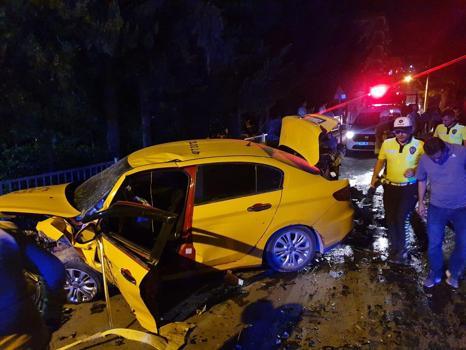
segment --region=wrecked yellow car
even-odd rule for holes
[[[130,154],[99,174],[82,183],[43,187],[10,193],[0,197],[0,212],[10,215],[32,214],[48,216],[36,224],[38,233],[53,241],[67,240],[78,258],[96,271],[100,271],[102,262],[99,258],[97,240],[102,243],[108,279],[119,288],[143,327],[156,332],[157,299],[164,281],[176,279],[186,273],[211,269],[222,270],[266,264],[274,270],[286,272],[300,270],[311,262],[316,252],[323,252],[342,240],[351,231],[353,211],[349,196],[349,184],[347,180],[330,181],[322,176],[315,165],[319,159],[318,139],[323,127],[314,121],[286,116],[283,123],[280,145],[296,154],[244,140],[212,139],[174,142],[148,147]],[[299,136],[299,140],[293,137],[293,128]],[[70,279],[67,285],[77,282]],[[301,140],[308,136],[307,143]]]

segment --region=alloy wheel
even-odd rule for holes
[[[290,270],[298,269],[305,265],[309,260],[311,253],[312,242],[310,240],[309,235],[299,230],[287,230],[278,237],[275,242],[272,250],[274,259],[283,269]]]
[[[67,300],[70,302],[75,304],[83,302],[88,302],[92,300],[96,295],[98,291],[98,285],[94,278],[84,271],[78,269],[66,267],[66,273],[65,290],[67,294]]]

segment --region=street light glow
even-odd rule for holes
[[[406,75],[403,79],[404,82],[407,83],[411,82],[413,79],[412,75]]]

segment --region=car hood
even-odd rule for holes
[[[350,130],[358,134],[365,134],[363,133],[371,134],[375,134],[376,127],[367,127],[363,128],[355,126],[353,126],[348,130]]]
[[[0,213],[24,213],[50,215],[59,216],[67,218],[77,216],[80,212],[73,207],[69,202],[66,197],[65,191],[68,184],[63,184],[61,185],[57,185],[27,189],[13,192],[0,196]]]
[[[337,127],[338,123],[335,119],[326,116],[315,114],[309,114],[302,118],[295,116],[287,116],[282,119],[282,126],[280,135],[279,146],[285,146],[296,152],[304,158],[310,165],[316,165],[319,160],[319,136],[323,129],[328,132]]]

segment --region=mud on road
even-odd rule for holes
[[[187,298],[179,300],[178,304],[165,315],[164,321],[187,321],[196,325],[187,338],[186,349],[409,349],[464,349],[466,345],[466,285],[464,281],[458,290],[453,290],[443,282],[430,290],[423,289],[422,283],[427,271],[425,255],[417,245],[411,231],[410,244],[412,255],[410,265],[397,265],[386,261],[388,243],[383,225],[383,210],[381,204],[381,192],[375,195],[372,225],[358,225],[345,242],[328,254],[317,257],[313,265],[298,273],[292,274],[280,274],[260,269],[238,272],[237,275],[245,280],[245,285],[241,287],[224,286],[221,278],[209,278],[202,282],[203,286]],[[102,302],[71,307],[69,320],[54,334],[52,348],[71,342],[71,338],[91,334],[106,327],[105,313],[98,307]],[[345,158],[343,166],[343,176],[350,178],[352,184],[364,191],[369,184],[373,159]],[[112,298],[114,305],[114,322],[118,325],[141,329],[118,294]],[[126,349],[143,348],[136,344],[114,339],[82,348],[111,348]],[[449,233],[444,253],[449,254],[452,248],[452,234]]]

